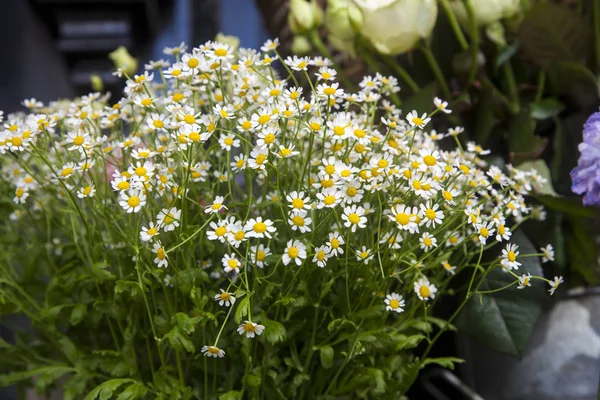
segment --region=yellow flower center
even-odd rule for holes
[[[335,94],[335,89],[331,87],[326,87],[323,92],[325,92],[323,93],[329,96]]]
[[[299,198],[297,198],[292,201],[292,206],[297,209],[301,209],[304,207],[304,203],[305,204],[303,200]]]
[[[222,227],[218,227],[215,231],[215,235],[220,237],[221,236],[225,235],[227,231],[225,227],[221,226]]]
[[[161,247],[160,246],[157,250],[157,258],[161,259],[159,260],[164,260],[166,256],[166,254],[163,248]]]
[[[156,234],[157,233],[157,229],[154,227],[152,227],[147,230],[147,234],[151,236]]]
[[[264,261],[266,257],[266,255],[264,251],[258,250],[256,257],[258,261]]]
[[[194,124],[195,122],[195,117],[192,115],[185,115],[183,119],[185,123],[190,124]]]
[[[254,324],[250,323],[245,323],[244,326],[244,331],[247,332],[255,332],[256,330],[256,326]]]
[[[92,187],[90,186],[88,186],[84,188],[83,193],[83,194],[87,196],[88,195],[89,195],[92,189]]]
[[[353,224],[358,224],[360,221],[360,217],[359,215],[355,213],[352,213],[348,215],[348,220]]]
[[[73,172],[73,168],[69,167],[63,169],[61,175],[64,177],[68,176]]]
[[[258,222],[254,224],[253,229],[255,232],[260,233],[264,233],[267,229],[267,225],[263,222]]]
[[[481,227],[480,230],[480,235],[487,238],[489,234],[489,230],[487,228],[483,227]]]
[[[137,167],[135,170],[135,174],[138,176],[145,176],[147,172],[147,170],[143,167]]]
[[[418,125],[422,125],[424,122],[421,118],[417,117],[416,117],[412,119],[413,124]]]
[[[130,196],[127,202],[129,206],[133,208],[138,206],[140,204],[141,200],[136,196]]]
[[[264,142],[267,144],[272,144],[275,140],[275,135],[271,133],[265,135]]]
[[[214,51],[215,55],[219,57],[223,57],[227,56],[227,50],[223,48],[219,48]]]
[[[377,165],[378,165],[379,168],[384,168],[388,167],[389,164],[387,160],[383,159],[379,160]]]
[[[326,255],[324,251],[320,250],[321,251],[317,252],[316,257],[318,261],[322,261],[324,260]]]
[[[228,266],[232,269],[237,269],[238,267],[238,261],[234,259],[229,259],[228,262]]]
[[[187,65],[191,68],[195,68],[199,65],[199,61],[195,58],[190,58],[187,63]]]
[[[399,308],[400,303],[399,302],[397,299],[391,299],[389,303],[390,308],[395,309]]]
[[[247,130],[251,128],[252,127],[252,123],[251,122],[246,120],[246,121],[243,122],[242,125],[241,125],[244,130]]]
[[[330,205],[334,204],[336,199],[335,196],[331,195],[326,195],[328,196],[325,196],[323,201],[325,205]]]
[[[431,238],[427,237],[428,238],[424,238],[423,243],[428,247],[432,246],[432,242]]]
[[[444,199],[448,201],[452,201],[453,200],[453,196],[451,192],[447,191],[444,191],[443,194]]]
[[[298,215],[297,215],[292,218],[292,223],[293,221],[294,225],[299,226],[301,227],[305,225],[305,221],[304,218]]]
[[[243,240],[245,236],[245,232],[240,230],[235,233],[234,236],[237,241],[241,241]]]
[[[427,155],[423,157],[423,161],[426,165],[431,167],[432,166],[436,165],[437,161],[435,157],[431,155]]]
[[[153,126],[158,129],[163,128],[164,126],[164,125],[163,121],[159,120],[154,120],[153,122]]]
[[[299,253],[299,249],[293,246],[289,248],[287,253],[290,258],[297,258]]]
[[[395,217],[396,222],[401,225],[407,225],[410,221],[410,217],[408,214],[404,213],[397,213]]]
[[[433,220],[436,218],[436,212],[432,209],[427,209],[425,213],[425,215],[428,219]]]
[[[220,294],[220,299],[224,301],[229,301],[231,299],[231,295],[229,293],[225,292],[224,292]]]
[[[267,124],[270,120],[271,119],[270,115],[266,114],[262,114],[258,119],[258,123],[261,125]]]
[[[510,250],[507,254],[507,259],[511,262],[515,262],[516,260],[516,256],[515,252],[511,251]]]
[[[219,353],[219,349],[218,348],[213,346],[209,346],[207,350],[207,352],[211,353],[212,354],[217,354]]]
[[[227,137],[224,139],[224,143],[228,146],[234,145],[233,144],[233,139],[229,137]]]
[[[423,298],[427,298],[431,295],[431,291],[428,286],[424,285],[419,288],[419,292],[420,294]]]
[[[265,154],[259,154],[256,158],[256,164],[261,165],[264,163],[267,157]]]
[[[73,140],[73,144],[77,146],[81,146],[84,142],[84,138],[81,136],[76,136]],[[14,143],[14,137],[13,139],[13,145]]]

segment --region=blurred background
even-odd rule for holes
[[[0,50],[4,56],[0,69],[0,110],[11,112],[22,109],[20,101],[33,97],[43,102],[85,94],[91,92],[90,75],[95,74],[101,77],[107,90],[117,94],[122,88],[123,82],[112,75],[114,68],[108,54],[120,46],[124,46],[143,64],[149,60],[164,58],[162,48],[177,46],[183,41],[189,44],[199,44],[214,38],[218,32],[238,36],[243,47],[259,47],[268,36],[262,28],[261,18],[252,0],[1,0],[0,13],[3,17],[0,27]]]

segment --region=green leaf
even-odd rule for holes
[[[65,366],[47,366],[39,368],[26,371],[22,371],[7,373],[9,374],[0,375],[0,387],[5,387],[13,385],[20,382],[34,377],[35,376],[40,376],[44,375],[47,381],[48,377],[56,377],[55,379],[67,373],[76,371],[73,367]]]
[[[464,363],[466,361],[464,360],[459,358],[451,357],[444,357],[440,358],[429,358],[425,359],[422,363],[422,367],[423,367],[429,364],[436,364],[448,369],[453,370],[454,370],[454,364],[460,363]]]
[[[515,42],[508,46],[502,49],[502,50],[498,55],[495,62],[496,67],[499,68],[508,61],[516,54],[520,47],[520,41],[516,40]]]
[[[545,288],[542,282],[535,281],[530,287],[520,290],[514,285],[507,289],[488,294],[475,294],[468,302],[459,316],[457,325],[461,331],[471,335],[496,350],[515,356],[520,356],[525,348],[542,308],[542,302],[546,297]],[[501,288],[516,280],[513,276],[503,271],[499,266],[490,271],[478,290],[487,291]],[[522,264],[519,268],[518,274],[530,273],[531,275],[542,276],[542,269],[537,257],[518,258]],[[537,253],[536,249],[527,237],[520,231],[515,231],[511,242],[519,245],[520,254],[528,254]]]
[[[286,338],[287,334],[286,329],[284,325],[276,321],[269,319],[265,317],[261,319],[261,323],[265,326],[264,335],[269,343],[273,344],[281,342]]]
[[[179,312],[174,315],[175,319],[178,325],[185,333],[189,335],[195,331],[195,325],[203,318],[199,317],[191,318],[184,313]]]
[[[336,319],[330,322],[327,327],[328,331],[331,332],[337,329],[345,328],[349,328],[352,327],[354,331],[355,330],[357,329],[357,325],[352,322],[346,319],[342,318],[338,319]]]
[[[195,353],[195,347],[193,343],[187,336],[183,335],[179,326],[176,326],[163,337],[168,339],[171,346],[177,351],[181,351],[185,350],[190,353]]]
[[[508,141],[510,151],[516,153],[529,153],[534,152],[540,148],[547,141],[535,135],[534,134],[535,122],[527,109],[523,109],[513,120],[510,125],[508,130],[509,136]]]
[[[408,336],[401,335],[405,338],[398,338],[396,348],[397,351],[414,348],[418,346],[423,340],[427,340],[427,336],[420,334]]]
[[[519,27],[518,34],[522,44],[521,49],[525,57],[533,63],[541,67],[548,67],[557,61],[584,61],[590,50],[590,33],[587,22],[570,9],[548,2],[536,3],[528,12]]]
[[[229,391],[219,396],[219,400],[242,400],[242,392],[238,391]]]
[[[97,398],[101,400],[107,400],[113,397],[113,393],[121,386],[127,383],[132,382],[136,382],[132,379],[127,378],[123,379],[113,379],[106,381],[99,385],[95,388],[86,396],[84,400],[93,400]]]
[[[539,120],[543,120],[557,116],[565,109],[565,105],[557,99],[553,97],[549,97],[541,100],[540,102],[531,104],[531,116],[535,119]]]
[[[67,336],[63,336],[58,341],[61,352],[67,357],[70,362],[74,363],[78,360],[79,356],[77,349],[74,343]]]
[[[557,196],[557,194],[552,186],[552,179],[550,171],[545,161],[540,159],[534,161],[530,161],[519,164],[518,169],[529,172],[529,171],[534,170],[542,177],[545,178],[546,182],[542,184],[538,183],[533,184],[535,192],[542,195]]]
[[[596,207],[588,207],[584,206],[579,198],[573,197],[559,197],[544,195],[540,196],[536,196],[535,199],[549,209],[556,211],[562,212],[574,217],[595,218],[600,217],[600,209]]]
[[[334,363],[334,349],[330,346],[324,346],[319,349],[320,353],[320,359],[322,367],[326,369],[333,367]]]
[[[564,232],[566,240],[566,249],[570,268],[581,275],[587,284],[596,285],[600,282],[600,272],[597,266],[598,252],[594,230],[589,226],[589,222],[581,218],[570,218],[566,224]]]
[[[106,263],[100,262],[101,263],[96,263],[92,265],[91,271],[93,276],[97,278],[99,282],[103,282],[109,280],[115,280],[116,276],[111,272],[107,270],[108,267]]]
[[[247,315],[248,315],[248,311],[250,306],[250,296],[246,296],[240,301],[238,303],[235,313],[234,319],[237,324],[240,324],[243,318]]]
[[[78,304],[71,310],[70,323],[72,325],[76,325],[80,323],[86,315],[87,313],[87,306],[84,304]]]
[[[77,374],[72,376],[65,382],[64,387],[64,400],[74,400],[81,397],[80,395],[84,392],[85,388],[90,377],[84,374]]]
[[[140,399],[145,397],[148,391],[145,385],[139,382],[135,382],[127,387],[121,392],[117,398],[117,400],[131,400]]]
[[[116,282],[114,290],[115,294],[129,293],[130,297],[135,298],[141,300],[142,298],[142,291],[139,282],[133,281],[128,281],[120,280]],[[143,289],[147,292],[149,291],[148,287],[144,286]]]
[[[260,386],[261,382],[261,377],[257,375],[253,374],[248,374],[244,376],[244,380],[247,386],[251,388],[256,388]]]

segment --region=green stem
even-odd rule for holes
[[[382,59],[386,65],[399,75],[401,77],[414,93],[418,93],[420,90],[420,88],[416,82],[412,79],[408,73],[402,66],[398,64],[396,60],[389,56],[382,56]]]
[[[469,1],[463,0],[464,5],[466,9],[469,21],[469,32],[471,39],[471,69],[469,74],[469,78],[466,87],[469,87],[475,79],[477,75],[478,67],[479,43],[479,34],[478,29],[477,22],[475,18],[474,12]]]
[[[328,58],[332,63],[334,67],[338,72],[340,79],[346,87],[354,89],[355,86],[349,79],[345,74],[343,69],[338,65],[324,43],[322,41],[317,31],[312,31],[308,36],[310,40],[313,45],[319,52],[322,56]]]
[[[445,99],[448,100],[451,98],[450,90],[447,82],[430,48],[426,45],[421,47],[421,50],[430,66],[435,77],[439,84]]]
[[[464,35],[453,11],[448,0],[439,0],[440,3],[445,12],[449,22],[456,37],[464,52],[469,49],[469,45]]]

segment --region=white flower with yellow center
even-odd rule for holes
[[[140,211],[142,207],[146,206],[146,197],[145,193],[140,190],[134,189],[130,189],[126,192],[122,191],[120,196],[121,200],[119,202],[120,206],[128,213],[136,213]]]
[[[517,287],[517,289],[522,289],[526,287],[531,286],[531,279],[532,277],[530,273],[526,273],[528,274],[524,274],[519,277],[519,284]]]
[[[455,274],[456,266],[452,266],[447,259],[446,261],[442,261],[441,264],[445,271],[452,275],[454,275]]]
[[[227,227],[228,223],[225,219],[217,222],[211,222],[207,231],[207,238],[212,241],[213,240],[218,240],[222,243],[226,243],[228,231]]]
[[[225,355],[225,351],[215,346],[208,346],[206,345],[202,347],[201,351],[204,356],[212,357],[217,358],[223,358]]]
[[[339,83],[335,82],[334,83],[328,84],[322,83],[324,84],[319,84],[317,87],[317,93],[319,96],[326,97],[339,97],[343,95],[344,93],[343,89],[339,88]]]
[[[506,241],[510,240],[512,233],[508,227],[506,225],[504,218],[501,218],[497,223],[497,230],[496,237],[495,237],[498,242]]]
[[[155,167],[153,163],[149,161],[145,161],[143,162],[137,161],[135,165],[130,165],[127,172],[131,175],[131,180],[139,182],[146,182],[150,180],[154,173]]]
[[[227,308],[235,303],[236,299],[233,293],[231,293],[227,292],[222,289],[220,289],[220,293],[216,294],[215,293],[214,300],[221,306],[225,305]]]
[[[142,229],[140,233],[140,239],[145,242],[152,240],[152,238],[159,234],[159,230],[158,229],[154,224],[154,222],[150,222],[148,226],[149,227],[142,227]]]
[[[541,248],[540,250],[543,255],[542,258],[542,263],[544,263],[550,261],[554,261],[555,257],[555,255],[553,247],[550,243],[546,246]]]
[[[551,295],[553,295],[555,291],[561,283],[565,282],[564,281],[562,276],[559,277],[555,276],[553,280],[549,282],[550,288],[548,291],[550,294]]]
[[[268,147],[264,146],[257,146],[252,149],[248,163],[249,168],[254,169],[261,170],[265,170],[266,166],[268,162],[269,151]]]
[[[493,232],[494,234],[495,230],[493,227],[493,222],[489,221],[487,221],[480,224],[479,224],[475,227],[478,234],[478,238],[479,242],[481,245],[485,245],[487,242],[488,238],[493,237]]]
[[[85,146],[89,145],[89,134],[85,132],[70,132],[67,136],[66,143],[71,145],[67,150],[84,150]],[[15,137],[13,137],[12,145],[18,147],[21,145],[15,141]]]
[[[291,263],[295,263],[297,266],[301,266],[307,255],[306,251],[306,247],[303,243],[298,240],[289,240],[282,256],[282,261],[285,266]]]
[[[309,209],[311,208],[311,204],[310,199],[303,191],[299,192],[295,191],[291,191],[286,197],[287,202],[288,200],[288,206],[294,210]]]
[[[426,277],[418,279],[414,284],[414,290],[420,300],[425,301],[435,298],[435,293],[437,292],[437,288],[432,284],[429,281]]]
[[[15,196],[13,200],[16,204],[25,204],[25,202],[29,195],[29,192],[27,187],[20,186],[15,189]]]
[[[517,270],[521,264],[521,263],[516,260],[519,254],[518,247],[516,244],[507,244],[506,248],[502,250],[502,258],[501,263],[503,267],[509,270],[513,269]]]
[[[393,311],[397,313],[402,313],[404,310],[405,305],[405,301],[402,296],[396,293],[391,293],[386,296],[386,297],[384,301],[386,305],[386,310],[391,311]]]
[[[258,217],[254,219],[249,219],[246,223],[244,227],[248,237],[265,238],[272,239],[272,234],[276,233],[276,229],[273,225],[273,221],[268,219],[264,219],[264,221],[262,217]]]
[[[438,225],[442,224],[444,218],[444,214],[442,210],[438,210],[439,208],[439,203],[432,204],[430,200],[425,204],[421,203],[419,216],[421,219],[420,225],[425,225],[426,227],[430,227],[434,228]]]
[[[236,155],[233,160],[230,164],[231,168],[233,172],[239,172],[245,170],[247,165],[247,158],[243,155],[239,154],[241,155]]]
[[[344,208],[344,213],[342,214],[342,218],[345,227],[350,228],[351,232],[356,232],[357,228],[361,228],[362,229],[366,227],[367,219],[365,215],[365,210],[362,206],[352,205]]]
[[[225,254],[222,258],[222,264],[224,268],[224,272],[227,273],[233,272],[237,273],[242,266],[242,263],[238,260],[236,255],[234,254],[228,255],[230,254]]]
[[[312,262],[317,264],[318,267],[323,268],[326,266],[328,260],[331,256],[330,249],[330,247],[326,245],[323,246],[315,247],[314,252],[315,252],[313,257]]]
[[[332,256],[336,256],[339,254],[344,254],[343,246],[346,242],[340,232],[335,231],[328,234],[328,240],[326,244],[329,248]]]
[[[257,267],[262,268],[268,265],[267,260],[266,262],[268,256],[271,255],[270,249],[262,244],[256,246],[251,246],[250,251],[251,260]]]
[[[369,262],[373,259],[374,255],[366,246],[362,246],[362,248],[356,250],[356,260],[365,264],[369,264]]]
[[[253,338],[258,335],[261,335],[265,328],[263,325],[258,324],[248,321],[244,321],[246,322],[242,324],[238,327],[237,332],[241,335],[246,335],[247,338]]]
[[[430,251],[432,248],[437,247],[437,239],[433,236],[430,233],[426,232],[419,238],[420,248],[426,252]]]
[[[153,250],[152,250],[156,255],[154,262],[160,268],[167,267],[168,265],[168,258],[167,254],[160,241],[156,241],[153,246]]]
[[[317,209],[328,208],[333,208],[337,206],[341,202],[343,197],[343,193],[339,192],[336,187],[331,187],[323,190],[315,195],[319,201],[316,204]]]
[[[175,230],[175,228],[179,227],[179,223],[181,212],[181,210],[178,210],[175,206],[170,209],[163,208],[159,213],[157,217],[158,226],[162,228],[164,232],[167,232]]]
[[[240,244],[248,239],[246,232],[242,223],[238,221],[228,225],[228,229],[227,240],[229,244],[237,248],[241,245]]]
[[[224,200],[224,196],[216,196],[211,205],[206,206],[204,212],[207,214],[214,214],[218,213],[222,210],[227,210],[227,207],[223,205]]]
[[[391,209],[391,214],[392,215],[388,214],[389,219],[396,222],[397,226],[399,229],[408,231],[412,233],[418,232],[419,229],[416,220],[417,217],[412,212],[411,208],[403,204],[395,204]]]
[[[408,122],[412,127],[416,127],[423,128],[430,122],[431,118],[428,117],[426,113],[423,113],[421,117],[419,117],[417,111],[413,110],[406,115],[406,119]]]
[[[437,97],[435,97],[433,102],[434,102],[435,107],[439,110],[444,113],[449,114],[452,112],[449,108],[448,110],[448,102],[444,101],[441,99]]]
[[[77,197],[82,199],[88,197],[92,197],[95,195],[96,191],[95,186],[92,184],[88,185],[85,185],[87,186],[80,188],[78,192],[77,193]]]

